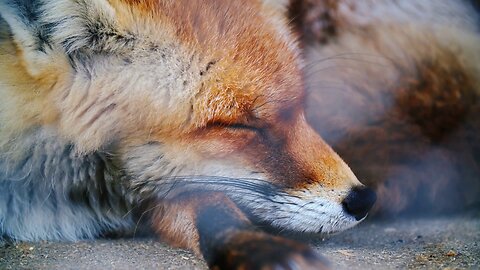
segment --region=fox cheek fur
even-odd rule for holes
[[[193,250],[206,259],[210,266],[231,269],[295,264],[318,269],[325,267],[324,261],[305,245],[257,230],[252,221],[266,224],[272,229],[299,232],[333,232],[352,227],[365,217],[375,201],[375,194],[359,182],[349,168],[307,123],[303,114],[304,96],[299,51],[284,17],[286,1],[146,1],[124,0],[98,1],[11,1],[1,0],[1,48],[10,53],[1,55],[2,71],[0,89],[3,97],[0,109],[1,129],[0,188],[6,192],[0,199],[0,234],[2,238],[16,240],[74,240],[133,230],[139,222],[146,223],[164,239],[172,244]],[[255,260],[243,254],[259,253]]]

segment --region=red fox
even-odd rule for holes
[[[211,268],[232,269],[256,269],[279,266],[318,269],[324,267],[324,261],[306,245],[264,232],[259,225],[273,230],[306,233],[325,233],[341,231],[351,227],[363,220],[375,201],[375,193],[360,183],[350,169],[307,123],[304,113],[305,96],[300,53],[295,37],[289,29],[285,1],[250,0],[246,1],[80,0],[28,0],[8,1],[0,1],[2,21],[1,89],[2,93],[0,143],[2,153],[0,161],[2,196],[0,202],[1,237],[18,241],[57,240],[75,240],[106,235],[113,232],[133,230],[139,222],[149,223],[159,237],[175,246],[187,248],[204,257]]]
[[[335,142],[338,125],[323,126],[337,121],[330,113],[356,108],[338,103],[322,91],[312,91],[313,86],[323,87],[312,76],[311,65],[338,47],[359,44],[354,39],[355,31],[368,31],[367,27],[354,31],[353,24],[361,23],[362,15],[343,13],[354,5],[348,1],[289,2],[285,0],[208,1],[203,0],[0,0],[1,95],[0,112],[0,239],[16,241],[59,240],[72,241],[135,231],[139,225],[146,226],[171,245],[188,249],[203,257],[212,269],[321,269],[327,267],[325,261],[307,245],[271,232],[316,233],[333,233],[353,227],[365,218],[377,199],[375,192],[362,184],[348,166],[311,126],[309,122],[343,153],[352,150],[354,158],[359,151]],[[478,82],[473,72],[466,81],[473,85],[467,100],[475,101]],[[302,5],[312,5],[325,11],[318,21]],[[463,11],[467,5],[444,1],[443,8],[455,7],[452,13]],[[469,26],[475,15],[464,15],[458,26]],[[366,90],[383,89],[379,76]],[[298,44],[291,21],[297,22],[302,44]],[[450,70],[474,70],[474,66],[462,66],[462,61]],[[354,81],[348,72],[338,71],[339,75]],[[412,61],[425,52],[421,50],[412,55]],[[445,49],[453,62],[457,56]],[[407,72],[415,67],[399,65]],[[372,44],[364,48],[379,49]],[[396,76],[388,73],[382,79]]]

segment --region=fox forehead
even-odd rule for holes
[[[211,45],[220,45],[234,42],[244,34],[252,34],[251,30],[266,33],[265,22],[269,21],[271,25],[276,25],[275,21],[285,21],[284,15],[277,10],[272,9],[261,0],[254,0],[236,1],[232,0],[216,1],[194,0],[179,0],[175,1],[167,0],[108,0],[119,16],[127,23],[133,19],[136,23],[150,19],[164,24],[169,24],[175,28],[175,34],[184,41],[188,43],[198,43],[195,45],[202,45],[207,49],[211,48]],[[132,18],[132,10],[135,15]],[[284,28],[284,24],[279,28]],[[269,34],[279,34],[270,32]]]
[[[127,26],[136,25],[137,31],[147,31],[151,42],[162,42],[162,36],[155,40],[156,31],[163,35],[166,31],[187,51],[199,55],[199,81],[191,111],[194,115],[189,117],[196,126],[201,126],[211,122],[234,122],[245,118],[254,112],[259,117],[277,115],[291,107],[297,107],[301,105],[304,96],[300,73],[301,63],[294,36],[279,32],[289,28],[280,15],[276,20],[274,12],[268,17],[269,12],[261,12],[262,4],[259,0],[239,1],[204,1],[200,0],[186,1],[171,1],[153,0],[149,1],[129,0],[111,0],[113,8],[117,10],[117,18]],[[262,106],[261,110],[255,109]],[[277,108],[281,105],[282,109]]]
[[[162,139],[188,133],[211,122],[234,123],[252,115],[273,122],[284,112],[300,111],[290,108],[300,108],[304,96],[300,70],[302,65],[295,37],[289,33],[288,24],[278,9],[269,7],[271,1],[255,0],[241,1],[227,0],[223,1],[181,0],[136,1],[120,0],[86,1],[59,0],[39,2],[38,12],[43,20],[28,22],[25,27],[34,25],[49,35],[41,37],[43,51],[30,51],[31,46],[19,48],[29,52],[18,56],[25,58],[25,67],[39,68],[39,72],[30,75],[41,78],[50,73],[61,82],[51,86],[41,81],[32,82],[52,105],[52,121],[56,121],[63,136],[90,151],[109,141],[129,137],[143,138],[155,134]]]

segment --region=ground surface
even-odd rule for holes
[[[329,259],[333,269],[480,269],[480,214],[470,214],[453,217],[438,217],[432,218],[367,222],[356,228],[343,233],[314,241],[313,244],[319,252]],[[140,239],[130,239],[128,240],[104,240],[75,243],[24,243],[0,248],[0,269],[206,269],[205,264],[188,252],[170,248],[163,244],[152,240]]]

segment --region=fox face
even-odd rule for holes
[[[43,16],[38,18],[27,18],[18,8],[22,1],[2,2],[2,15],[12,31],[19,63],[11,63],[10,75],[27,82],[35,91],[27,93],[11,88],[4,90],[26,102],[12,101],[20,111],[27,106],[41,109],[31,111],[19,122],[30,124],[12,125],[9,129],[24,129],[26,125],[43,125],[55,129],[59,137],[73,144],[79,156],[100,150],[111,153],[116,164],[124,174],[130,192],[161,201],[187,191],[211,190],[225,192],[250,218],[278,229],[299,232],[336,232],[352,227],[365,217],[375,199],[374,193],[362,185],[341,158],[314,132],[305,119],[303,108],[306,99],[302,79],[302,62],[295,40],[284,18],[285,5],[268,1],[136,1],[132,0],[88,1],[34,1],[25,12],[36,11]]]

